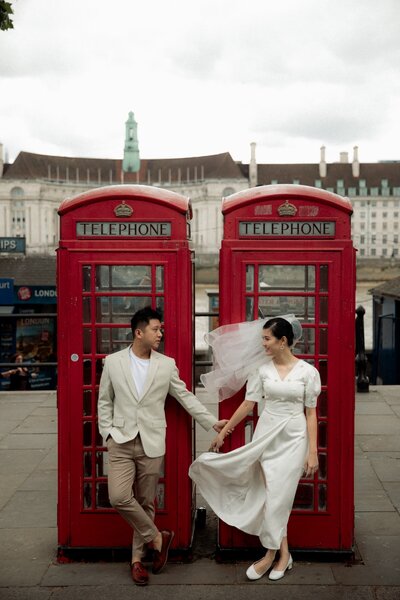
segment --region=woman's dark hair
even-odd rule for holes
[[[293,346],[294,339],[294,335],[292,326],[287,320],[280,317],[276,317],[270,319],[264,324],[263,329],[270,329],[272,333],[277,339],[281,339],[282,337],[286,337],[289,347]]]

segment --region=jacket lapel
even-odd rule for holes
[[[131,361],[129,354],[130,350],[130,345],[124,352],[121,357],[121,367],[129,389],[132,394],[136,400],[139,400],[137,390],[132,376]]]
[[[146,379],[142,395],[140,400],[145,396],[152,384],[154,380],[159,364],[159,357],[156,352],[152,351],[150,358],[150,364],[148,373]]]

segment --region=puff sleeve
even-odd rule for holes
[[[304,403],[306,407],[313,408],[317,407],[317,399],[321,391],[321,385],[320,376],[318,371],[314,366],[306,375],[307,379],[305,385],[305,396]]]
[[[256,402],[261,402],[263,398],[263,386],[262,379],[260,375],[259,370],[257,370],[250,375],[247,382],[246,387],[245,400]]]

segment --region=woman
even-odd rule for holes
[[[30,380],[29,382],[30,375],[29,371],[27,367],[16,366],[16,368],[6,371],[1,374],[2,377],[9,378],[10,382],[9,391],[15,391],[30,390]],[[19,365],[24,362],[24,358],[22,354],[17,353],[14,358],[14,362]]]
[[[301,325],[293,315],[269,319],[262,327],[262,345],[264,349],[264,356],[260,364],[252,357],[254,369],[248,378],[245,399],[212,443],[217,452],[224,444],[224,439],[249,413],[264,397],[265,405],[257,423],[252,442],[225,454],[204,453],[192,465],[189,472],[202,494],[219,517],[227,523],[253,535],[258,535],[262,544],[267,550],[266,555],[247,569],[247,577],[252,580],[259,579],[270,570],[274,562],[276,551],[280,551],[279,559],[268,577],[273,580],[280,579],[294,564],[289,552],[286,529],[299,480],[303,473],[307,476],[313,475],[318,468],[316,403],[320,390],[320,380],[318,371],[308,363],[295,357],[292,352],[293,345],[301,336]],[[243,375],[243,366],[248,360],[242,361],[240,376],[233,374],[238,381],[232,385],[232,377],[227,374],[228,368],[225,360],[217,375],[212,374],[210,379],[234,391]],[[236,331],[234,337],[238,342],[241,337]],[[232,348],[232,338],[227,344]]]

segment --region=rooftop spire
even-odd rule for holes
[[[123,172],[131,172],[135,173],[139,171],[140,167],[140,159],[137,132],[137,123],[134,118],[134,114],[131,110],[128,115],[128,119],[125,124],[126,128],[124,152],[124,156],[122,166]]]

